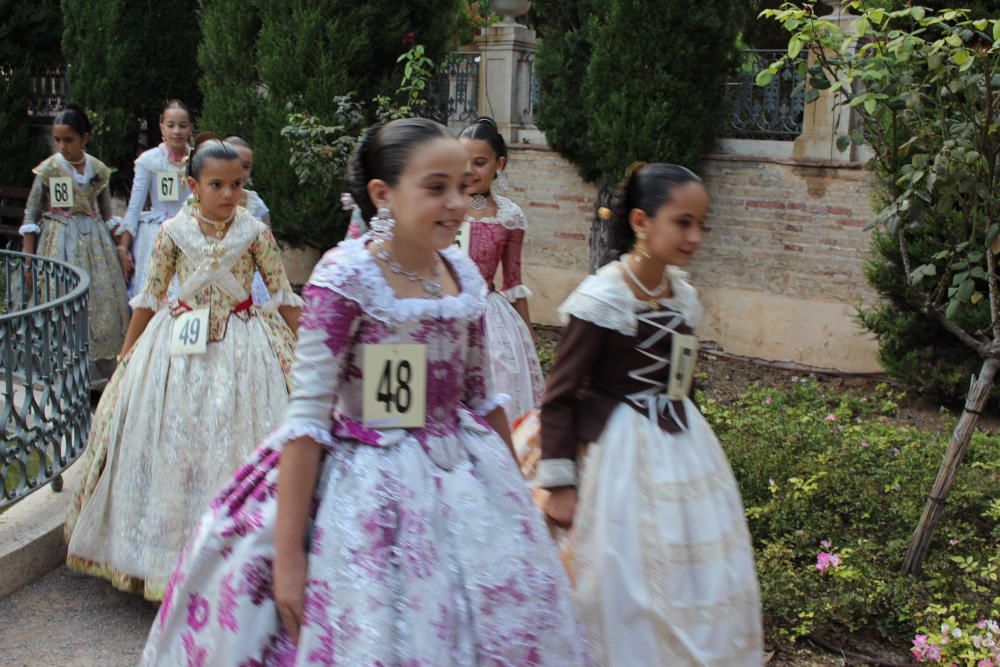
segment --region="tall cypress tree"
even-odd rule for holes
[[[197,46],[200,38],[194,0],[166,3],[117,0],[63,0],[63,50],[70,65],[69,82],[72,98],[95,114],[95,152],[109,164],[120,169],[123,176],[130,176],[138,145],[137,140],[142,122],[147,126],[149,143],[154,146],[160,139],[158,119],[164,101],[169,98],[181,98],[196,112],[202,104],[198,86]]]
[[[336,241],[340,226],[339,193],[303,189],[289,165],[290,149],[280,130],[286,126],[290,107],[316,115],[322,123],[332,121],[332,98],[354,92],[362,102],[395,89],[401,75],[397,57],[408,48],[402,41],[410,31],[437,63],[444,57],[457,24],[458,0],[414,0],[404,3],[370,2],[361,4],[353,0],[289,0],[285,2],[214,0],[201,0],[201,22],[206,38],[199,52],[206,101],[203,127],[224,132],[238,131],[254,144],[255,156],[254,184],[271,209],[275,233],[285,241],[327,247]]]

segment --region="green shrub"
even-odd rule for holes
[[[925,610],[933,604],[959,605],[971,616],[988,619],[1000,606],[995,578],[1000,559],[995,547],[1000,537],[1000,438],[979,433],[973,438],[959,481],[948,500],[947,517],[935,539],[921,580],[901,575],[899,569],[944,449],[947,435],[905,425],[896,418],[898,395],[883,385],[870,395],[852,391],[839,394],[823,389],[815,380],[797,379],[786,388],[755,387],[730,406],[700,396],[702,410],[720,438],[739,483],[755,545],[768,636],[772,642],[786,642],[811,633],[872,630],[888,640],[908,641],[927,618]],[[819,553],[837,554],[841,565],[821,571],[816,568]],[[974,559],[978,566],[970,567],[956,558]]]
[[[200,39],[195,2],[191,0],[171,3],[138,3],[121,0],[63,0],[63,50],[70,65],[68,77],[72,98],[94,114],[104,131],[95,134],[95,145],[100,147],[99,158],[120,171],[115,183],[121,184],[130,180],[137,149],[141,122],[146,124],[149,144],[156,145],[160,142],[159,117],[164,100],[179,97],[195,112],[201,107],[201,96],[197,86],[198,72],[196,53]]]

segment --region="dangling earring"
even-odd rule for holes
[[[502,169],[497,170],[497,184],[499,189],[505,191],[509,189],[509,184]]]
[[[378,240],[389,240],[392,236],[394,227],[396,223],[392,216],[390,209],[383,207],[378,209],[377,214],[370,220],[370,227],[373,237]]]
[[[637,240],[633,247],[634,252],[635,252],[643,258],[649,258],[650,256],[646,244],[646,234],[642,231],[637,231],[636,236]]]

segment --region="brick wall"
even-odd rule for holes
[[[710,231],[692,269],[692,280],[701,293],[708,315],[702,334],[739,354],[855,371],[877,371],[874,342],[859,331],[852,318],[856,305],[874,298],[862,274],[869,236],[865,228],[871,218],[870,175],[857,165],[787,159],[713,155],[701,167],[712,198]],[[513,189],[506,194],[523,207],[530,222],[523,255],[525,280],[537,296],[530,302],[534,320],[544,323],[557,324],[557,306],[587,274],[588,240],[596,189],[580,179],[573,166],[547,147],[512,146],[508,176]]]

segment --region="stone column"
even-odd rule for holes
[[[537,129],[524,115],[530,104],[531,63],[537,44],[535,31],[516,23],[499,23],[484,29],[475,41],[481,55],[479,74],[479,110],[481,114],[491,116],[496,120],[499,130],[510,143],[518,143],[537,134]]]
[[[853,112],[848,107],[835,107],[835,96],[828,90],[822,90],[818,99],[811,103],[805,105],[802,134],[794,141],[793,154],[794,158],[831,161],[848,162],[858,160],[857,149],[853,146],[842,152],[836,146],[838,136],[850,133]],[[849,14],[841,6],[837,6],[830,15],[822,18],[837,24],[846,36],[854,33],[854,22],[857,17]],[[810,55],[810,65],[814,64],[815,56]]]

